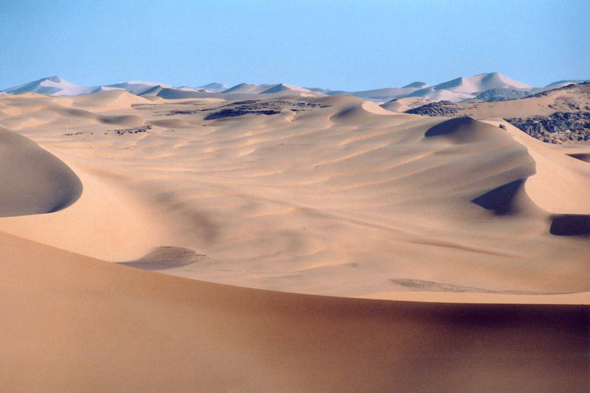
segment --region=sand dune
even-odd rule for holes
[[[204,89],[213,92],[221,92],[226,90],[230,88],[226,85],[221,83],[215,82],[210,83],[205,85],[199,86],[199,89]]]
[[[404,97],[423,88],[429,87],[425,84],[420,82],[416,82],[401,88],[386,88],[352,92],[325,91],[326,95],[349,94],[361,98],[377,102],[389,101],[393,98],[400,97]]]
[[[385,391],[414,392],[464,391],[549,392],[561,390],[584,392],[588,390],[588,308],[582,306],[454,305],[327,298],[228,287],[151,273],[94,260],[7,235],[0,235],[2,248],[11,250],[0,265],[0,334],[4,355],[0,359],[0,391],[97,391],[256,392],[265,391],[362,392]]]
[[[539,93],[561,87],[569,84],[564,81],[557,82],[541,88],[533,87],[507,77],[496,72],[479,74],[471,77],[461,77],[431,86],[422,82],[415,82],[400,88],[385,88],[362,91],[329,90],[318,88],[310,89],[328,95],[351,95],[379,103],[387,103],[398,99],[419,98],[428,101],[439,101],[444,100],[453,102],[470,101],[487,91],[500,90],[496,93],[500,96],[504,93],[516,91],[526,95]]]
[[[0,173],[3,217],[0,221],[0,243],[6,252],[0,265],[0,336],[7,355],[0,358],[0,390],[5,391],[401,391],[475,391],[588,392],[589,345],[588,313],[590,279],[588,269],[590,212],[585,201],[590,188],[588,163],[573,156],[588,153],[584,147],[546,146],[499,119],[435,118],[390,112],[373,103],[349,96],[305,97],[295,95],[234,102],[216,99],[150,100],[121,91],[108,91],[86,96],[54,97],[31,94],[0,97],[0,146],[5,152]]]
[[[590,168],[584,162],[571,156],[573,151],[590,151],[590,146],[583,144],[577,146],[562,146],[550,145],[534,139],[506,122],[502,122],[504,126],[511,133],[515,139],[526,143],[530,155],[535,159],[537,174],[527,182],[527,191],[538,206],[552,213],[571,214],[590,214],[590,207],[586,202],[582,190],[590,185]]]
[[[43,94],[50,94],[58,96],[65,95],[70,95],[87,94],[94,91],[96,87],[89,87],[79,86],[55,76],[51,77],[45,78],[18,86],[4,90],[5,93],[10,94],[32,93]]]
[[[207,263],[177,266],[162,270],[169,274],[250,287],[326,295],[357,296],[392,293],[408,289],[399,283],[409,279],[444,283],[443,288],[473,288],[500,293],[566,293],[590,291],[585,255],[590,251],[590,244],[581,236],[557,236],[552,229],[557,215],[588,215],[584,200],[590,183],[586,163],[556,150],[545,150],[530,138],[473,120],[450,120],[390,113],[372,103],[348,96],[277,99],[231,103],[208,100],[164,101],[159,105],[139,103],[140,98],[116,91],[72,98],[68,107],[51,102],[59,98],[40,97],[26,117],[48,112],[59,116],[43,127],[19,127],[20,116],[1,119],[64,160],[92,190],[69,210],[41,217],[22,217],[0,220],[0,229],[13,234],[86,255],[117,262],[137,260],[158,247],[182,247],[207,256]],[[0,100],[8,108],[26,106],[12,98]],[[67,237],[45,228],[66,228]],[[95,111],[88,99],[97,100]]]
[[[297,91],[309,93],[311,92],[310,90],[303,88],[286,84],[280,83],[279,83],[261,92],[260,94],[269,94],[278,93],[286,91]]]
[[[385,109],[394,112],[402,113],[408,110],[428,104],[431,101],[418,97],[412,97],[408,98],[402,98],[393,100],[385,103],[379,106]]]
[[[45,78],[1,91],[0,94],[16,94],[31,93],[48,94],[56,96],[76,96],[114,90],[125,91],[151,99],[158,96],[167,99],[206,98],[227,98],[232,100],[257,99],[259,94],[280,94],[298,92],[315,96],[322,95],[350,95],[372,101],[380,104],[403,98],[420,98],[430,101],[439,101],[443,100],[455,102],[479,100],[488,101],[501,98],[531,95],[563,87],[573,83],[583,83],[583,80],[564,80],[555,82],[543,87],[532,87],[495,72],[491,72],[468,77],[461,77],[431,86],[423,82],[414,82],[402,87],[392,87],[358,91],[333,90],[322,88],[304,88],[284,83],[258,85],[243,83],[231,87],[215,82],[195,88],[187,86],[175,87],[156,82],[143,82],[131,81],[99,86],[78,86],[56,76]]]
[[[151,104],[152,102],[144,98],[127,92],[123,90],[113,89],[90,95],[78,97],[75,99],[71,99],[71,104],[80,109],[89,108],[94,112],[98,112],[115,110],[123,108],[127,108],[133,105],[144,104]]]
[[[426,87],[406,95],[409,97],[419,97],[433,101],[439,101],[444,100],[456,102],[473,98],[481,93],[491,89],[512,89],[525,91],[529,91],[533,88],[525,84],[506,77],[496,72],[485,73],[470,77],[461,77],[430,87]]]
[[[222,92],[227,94],[234,93],[242,93],[258,94],[274,86],[273,85],[265,84],[261,85],[257,85],[245,83],[241,83],[232,87]]]
[[[12,216],[55,212],[63,209],[74,203],[80,196],[82,192],[82,184],[73,172],[62,162],[28,139],[1,127],[0,128],[0,184],[4,185],[0,189],[0,216]]]
[[[485,91],[491,89],[506,88],[527,90],[532,87],[520,82],[516,81],[506,77],[496,72],[492,73],[485,73],[467,78],[459,78],[434,86],[435,90],[443,90],[443,89],[459,93],[463,93],[472,94]]]

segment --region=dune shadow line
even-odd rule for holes
[[[523,186],[526,179],[522,178],[503,185],[492,190],[470,201],[488,210],[492,211],[497,215],[507,215],[515,212],[514,199],[519,189]]]
[[[551,220],[550,234],[558,236],[581,236],[590,234],[590,215],[562,214],[564,215],[552,215]]]
[[[428,129],[425,134],[425,137],[432,137],[446,135],[451,135],[457,132],[457,127],[468,126],[478,122],[470,117],[465,116],[448,120],[438,124]]]

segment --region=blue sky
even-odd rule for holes
[[[590,79],[590,0],[539,1],[385,0],[332,1],[314,0],[213,0],[209,1],[95,0],[0,0],[0,90],[48,76],[57,75],[78,85],[98,85],[130,80],[156,81],[176,86],[183,85],[197,86],[216,81],[232,85],[244,82],[260,84],[281,82],[300,86],[352,90],[401,86],[417,80],[433,84],[459,77],[495,71],[533,86],[543,86],[559,79]]]

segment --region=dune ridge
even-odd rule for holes
[[[181,100],[144,101],[119,90],[64,98],[33,95],[0,98],[1,119],[0,146],[3,151],[0,191],[14,193],[3,199],[0,222],[0,246],[6,251],[0,264],[0,391],[18,392],[41,391],[313,392],[438,391],[581,392],[589,391],[590,309],[587,263],[590,247],[584,228],[590,221],[584,197],[590,188],[588,163],[571,156],[580,150],[547,146],[500,120],[479,121],[469,118],[429,118],[389,112],[373,103],[347,96],[271,98],[257,101]]]
[[[585,256],[590,250],[581,229],[572,234],[559,229],[559,222],[581,222],[575,215],[587,215],[584,190],[590,187],[586,163],[554,150],[546,150],[508,125],[501,129],[498,122],[487,124],[467,118],[453,119],[429,118],[388,112],[372,103],[348,96],[275,98],[229,102],[214,100],[168,100],[146,103],[126,92],[112,91],[88,96],[31,98],[1,97],[2,108],[28,110],[0,120],[41,144],[68,164],[92,190],[69,210],[41,217],[17,217],[0,220],[0,230],[81,254],[117,262],[138,260],[161,246],[185,248],[206,256],[208,262],[166,267],[165,273],[227,284],[311,294],[367,297],[408,290],[398,280],[410,279],[444,283],[443,288],[476,288],[497,293],[572,293],[589,291]],[[25,126],[30,117],[41,117],[50,112],[52,121],[35,126]],[[581,185],[575,188],[551,187],[554,182]],[[45,228],[67,228],[67,236]],[[500,201],[493,206],[486,199]]]

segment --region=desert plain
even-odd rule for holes
[[[590,164],[581,158],[590,155],[590,143],[548,144],[529,136],[492,111],[495,117],[431,117],[397,112],[350,95],[326,96],[297,91],[279,92],[257,97],[166,99],[116,90],[65,97],[29,93],[0,96],[0,240],[3,252],[0,275],[0,392],[132,392],[443,392],[587,392],[590,388],[590,237]],[[530,101],[513,100],[511,111],[530,110]]]

